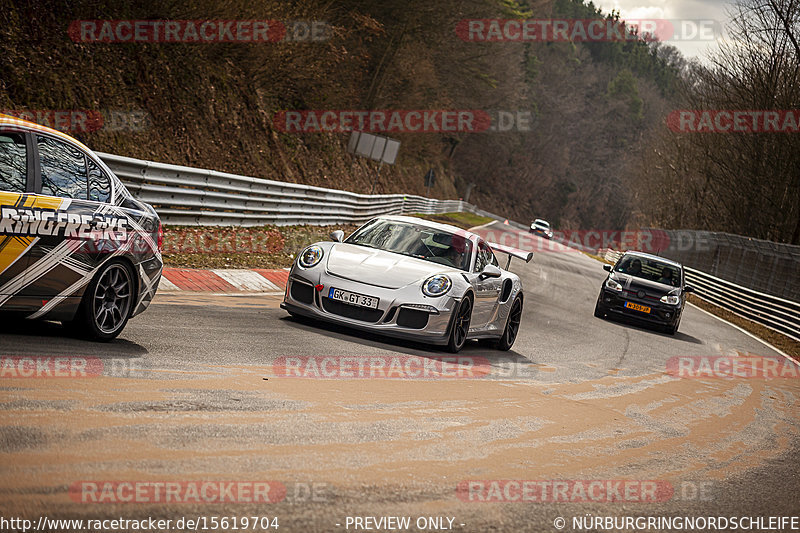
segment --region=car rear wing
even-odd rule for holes
[[[512,257],[524,260],[526,263],[531,261],[533,258],[533,252],[527,252],[520,249],[502,245],[497,243],[487,242],[489,247],[496,251],[508,254],[508,261],[505,268],[507,270],[510,265]]]

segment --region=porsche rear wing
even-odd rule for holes
[[[500,252],[508,254],[508,261],[505,268],[507,270],[510,265],[512,257],[524,260],[526,263],[531,261],[533,257],[533,252],[528,252],[515,248],[491,242],[487,242],[487,245],[494,250]]]

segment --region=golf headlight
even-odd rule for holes
[[[666,295],[660,298],[661,303],[665,303],[671,305],[678,305],[680,302],[680,297],[676,295]]]
[[[435,275],[430,277],[423,283],[422,290],[425,295],[432,297],[438,297],[447,293],[452,285],[450,278],[445,275]]]
[[[621,292],[623,289],[622,285],[612,278],[610,278],[606,281],[605,286],[610,289],[619,292]]]
[[[309,268],[316,266],[321,260],[323,256],[323,251],[321,247],[317,245],[312,245],[304,250],[300,255],[298,260],[300,267]]]

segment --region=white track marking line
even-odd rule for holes
[[[473,232],[476,230],[482,229],[498,222],[499,221],[492,221],[485,224],[478,226],[473,227],[468,229],[467,231]]]
[[[158,291],[179,291],[183,289],[181,289],[162,274],[161,279],[159,283]]]
[[[736,329],[748,336],[758,341],[776,352],[795,364],[799,363],[790,356],[768,342],[742,328],[741,327],[726,320],[687,301],[687,304],[700,311],[718,320],[723,322]]]
[[[255,292],[270,292],[281,291],[281,288],[277,286],[256,272],[244,269],[224,269],[210,271],[240,290]]]

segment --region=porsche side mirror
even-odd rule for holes
[[[684,288],[684,292],[687,293],[691,293],[695,291],[694,287],[689,285],[686,285]]]
[[[334,230],[330,235],[330,236],[334,241],[338,242],[342,242],[344,237],[344,232],[341,230]]]
[[[604,270],[610,272],[612,271],[612,265],[608,264],[604,264],[603,267]]]
[[[488,264],[483,270],[480,275],[480,279],[494,278],[498,278],[502,276],[502,272],[498,266],[492,264]]]

